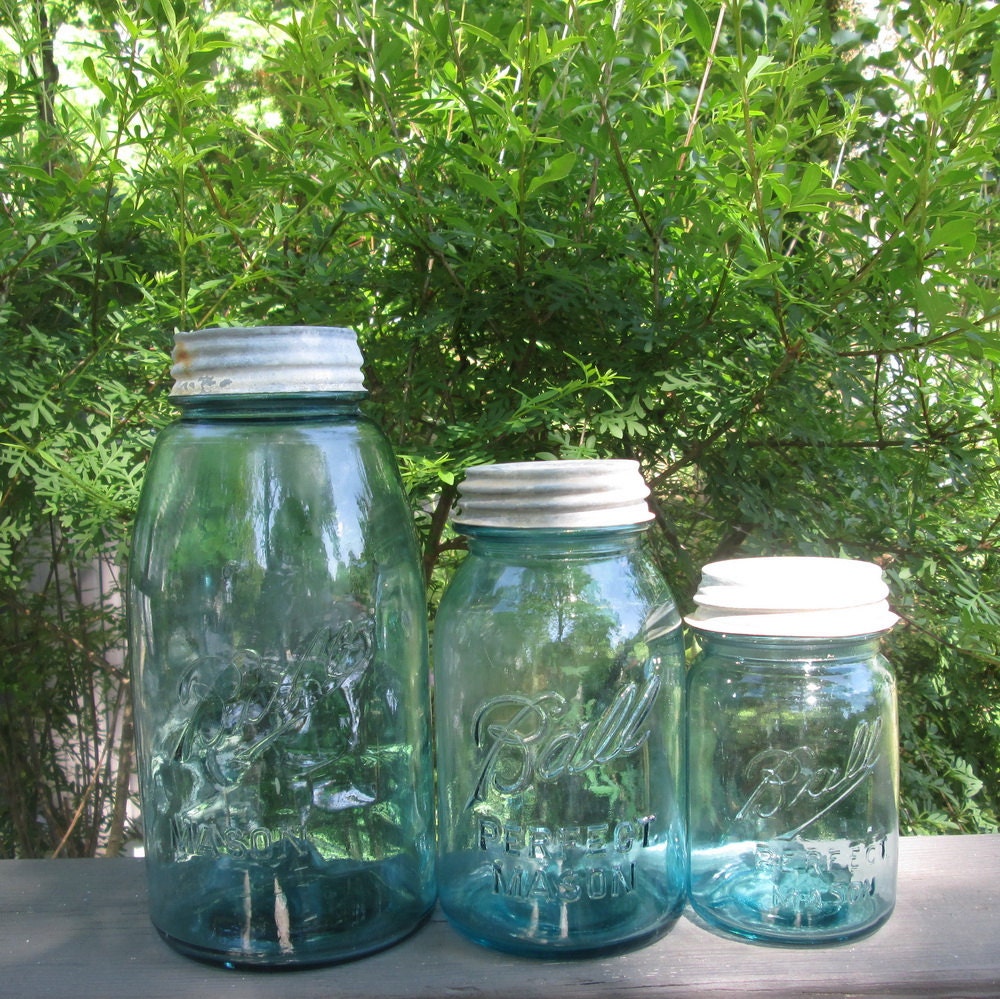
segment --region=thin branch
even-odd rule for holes
[[[681,469],[696,463],[714,442],[745,422],[751,414],[761,406],[769,391],[785,374],[800,355],[798,350],[790,348],[785,353],[781,360],[768,377],[767,382],[754,393],[743,412],[727,422],[721,423],[714,431],[704,438],[695,442],[690,451],[666,466],[656,477],[651,485],[658,486],[668,480]]]
[[[429,582],[439,556],[442,550],[441,540],[448,518],[457,495],[457,486],[445,484],[441,491],[433,512],[424,550],[423,563],[425,581]]]
[[[113,740],[110,731],[106,736],[103,748],[94,767],[91,779],[83,793],[71,820],[60,841],[51,854],[50,859],[56,859],[62,851],[79,822],[87,805],[97,785],[111,751]],[[123,685],[118,689],[115,706],[113,712],[113,716],[117,719],[126,687]]]
[[[724,22],[727,4],[723,3],[720,7],[713,37],[707,56],[706,64],[683,145],[683,150],[678,162],[677,172],[678,176],[684,168],[690,147],[700,116],[700,112],[704,99],[710,74],[714,64],[716,52]]]

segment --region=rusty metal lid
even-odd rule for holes
[[[255,327],[212,328],[176,333],[171,373],[174,379],[173,397],[320,393],[365,393],[362,372],[363,360],[354,330],[340,327],[303,326],[262,326]]]
[[[575,529],[620,526],[647,522],[654,517],[646,501],[649,491],[636,461],[613,459],[586,459],[582,460],[547,460],[493,464],[470,467],[459,489],[455,525],[524,529]]]

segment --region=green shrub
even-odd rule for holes
[[[886,645],[900,681],[903,722],[903,817],[909,832],[995,830],[1000,806],[997,614],[997,436],[996,153],[1000,129],[995,9],[981,1],[883,5],[884,34],[815,0],[785,3],[526,0],[522,5],[399,0],[364,6],[332,0],[298,11],[247,3],[203,9],[153,0],[136,15],[98,5],[77,10],[82,48],[59,50],[48,44],[68,29],[5,4],[0,152],[10,189],[0,197],[0,400],[0,586],[4,606],[0,684],[0,852],[28,854],[61,848],[82,853],[122,843],[128,735],[122,672],[113,656],[119,613],[59,600],[54,580],[110,548],[125,562],[129,525],[152,433],[169,418],[167,349],[173,329],[217,324],[346,323],[360,329],[373,410],[395,442],[423,536],[432,610],[461,544],[446,527],[461,470],[474,462],[553,456],[635,456],[655,491],[657,551],[685,602],[705,561],[740,554],[794,552],[874,558],[886,568],[903,620]],[[88,758],[69,766],[58,752],[85,728]],[[64,51],[61,87],[42,70]],[[56,802],[42,808],[29,792],[42,781]]]

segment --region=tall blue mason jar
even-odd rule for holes
[[[457,527],[468,539],[468,552],[441,601],[434,632],[435,692],[439,802],[439,883],[442,908],[453,925],[477,942],[522,955],[563,956],[608,952],[650,941],[668,929],[683,903],[685,875],[682,786],[683,644],[679,611],[647,548],[648,492],[636,462],[595,460],[512,463],[470,468],[460,492]]]
[[[386,946],[410,933],[431,909],[435,898],[432,772],[424,594],[413,526],[391,449],[380,430],[358,411],[365,394],[356,339],[350,330],[324,326],[204,330],[176,335],[173,396],[182,414],[155,442],[137,513],[128,580],[129,639],[151,917],[164,939],[189,956],[229,966],[297,967],[349,959]]]
[[[690,858],[690,900],[695,911],[715,927],[753,940],[810,945],[845,940],[874,930],[890,916],[895,903],[898,842],[898,736],[894,679],[879,651],[879,636],[895,622],[878,565],[845,559],[780,557],[732,560],[706,566],[690,623],[700,648],[688,677],[688,827]]]

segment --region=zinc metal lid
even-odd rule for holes
[[[729,560],[705,565],[695,598],[696,611],[685,620],[699,630],[745,635],[803,637],[843,637],[878,633],[891,627],[897,619],[888,606],[889,587],[885,584],[879,565],[858,560],[816,557],[781,556]]]
[[[365,393],[362,372],[363,359],[353,330],[340,327],[303,326],[264,326],[258,327],[210,328],[176,334],[171,373],[174,381],[171,397],[317,393]]]
[[[586,459],[502,463],[469,467],[459,492],[455,525],[526,529],[578,529],[620,526],[647,522],[654,517],[645,499],[650,491],[641,475],[638,462],[624,459]]]

